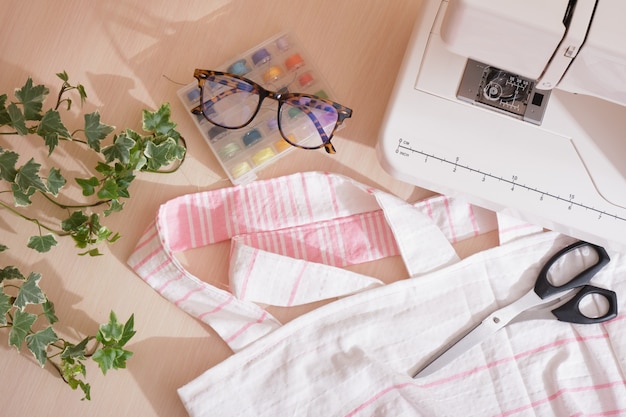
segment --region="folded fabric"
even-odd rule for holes
[[[279,306],[288,306],[343,296],[382,285],[381,280],[340,269],[342,267],[401,254],[410,277],[418,276],[459,260],[450,243],[494,229],[496,224],[493,214],[460,201],[439,197],[411,205],[389,194],[371,188],[343,176],[317,172],[310,172],[253,183],[248,185],[182,196],[162,205],[154,221],[143,235],[128,262],[138,275],[162,295],[195,317],[208,324],[236,351],[281,326],[280,322],[255,302]],[[196,277],[184,268],[176,257],[176,253],[228,240],[231,244],[229,291],[210,285],[211,277]]]
[[[574,325],[548,320],[514,323],[466,353],[450,366],[420,380],[409,377],[434,352],[499,307],[513,301],[531,288],[542,263],[573,239],[516,220],[474,207],[459,200],[440,196],[413,204],[340,175],[314,172],[255,182],[249,185],[182,196],[163,205],[129,260],[130,266],[156,291],[195,317],[211,325],[236,353],[178,390],[180,397],[191,416],[274,416],[297,415],[324,416],[401,416],[616,415],[626,412],[626,336],[619,332],[624,323],[624,315],[601,325]],[[211,277],[194,276],[176,260],[177,253],[231,239],[229,291],[210,286]],[[341,269],[346,266],[399,255],[407,268],[407,279],[387,285],[375,278]],[[498,228],[501,245],[460,261],[451,244]],[[614,289],[623,308],[625,260],[620,254],[612,254],[612,261],[594,279],[594,284]],[[259,304],[290,306],[335,297],[341,298],[283,325]]]
[[[404,280],[347,297],[295,319],[209,370],[179,390],[179,394],[191,416],[282,416],[287,415],[328,416],[602,416],[626,414],[626,339],[624,315],[600,325],[574,325],[551,320],[530,321],[512,324],[464,354],[449,366],[425,378],[413,379],[409,376],[435,351],[494,310],[515,300],[532,287],[541,264],[572,239],[553,233],[542,233],[485,251],[418,279]],[[593,279],[596,285],[608,287],[617,292],[621,310],[625,308],[626,280],[626,258],[612,253],[613,260]]]

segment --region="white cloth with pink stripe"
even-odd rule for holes
[[[626,339],[624,315],[601,325],[572,325],[550,320],[514,323],[470,351],[452,365],[422,379],[411,379],[410,374],[441,346],[497,308],[516,299],[532,287],[542,262],[573,239],[501,216],[497,223],[493,213],[442,196],[411,204],[342,176],[320,173],[303,173],[237,187],[184,196],[165,203],[128,261],[132,268],[153,288],[193,316],[211,325],[236,353],[178,390],[180,397],[191,416],[281,416],[286,415],[337,416],[405,416],[612,415],[626,414]],[[211,277],[194,277],[175,259],[175,253],[231,239],[230,292],[207,284]],[[345,270],[341,267],[401,254],[410,278],[386,285],[374,278]],[[492,230],[499,225],[501,245],[460,261],[450,243]],[[625,308],[621,295],[626,294],[626,262],[622,255],[611,253],[612,261],[593,279],[595,284],[616,290],[621,309]],[[339,299],[282,325],[259,304],[290,306],[334,297]]]

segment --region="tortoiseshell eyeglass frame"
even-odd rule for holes
[[[317,149],[324,147],[327,153],[331,154],[335,154],[335,149],[331,142],[334,134],[343,121],[352,116],[352,110],[347,107],[333,101],[310,94],[298,93],[284,93],[272,91],[266,89],[254,81],[238,75],[224,72],[200,69],[194,70],[194,76],[198,81],[198,86],[200,89],[200,104],[190,111],[194,114],[202,114],[206,120],[215,125],[228,129],[238,129],[246,126],[255,118],[259,111],[262,103],[265,98],[269,98],[278,101],[278,114],[280,115],[282,105],[290,100],[304,98],[308,98],[312,100],[308,105],[298,107],[305,113],[306,113],[314,124],[323,142],[316,146],[305,146],[293,142],[284,134],[280,124],[280,117],[277,117],[279,130],[283,139],[293,146],[304,149]],[[232,87],[238,88],[237,80],[243,82],[252,87],[251,93],[255,93],[259,95],[259,99],[257,107],[251,116],[248,121],[238,126],[224,126],[210,119],[204,112],[204,105],[205,101],[203,95],[205,82],[212,76],[216,76],[229,77],[233,79],[233,83]],[[331,106],[337,114],[337,119],[334,127],[330,134],[326,133],[318,119],[310,110],[312,108],[322,109],[324,105]],[[208,101],[216,102],[223,97],[217,96]],[[227,94],[233,94],[237,91],[235,89],[224,92]]]

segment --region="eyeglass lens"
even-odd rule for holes
[[[308,96],[295,95],[284,98],[281,102],[278,114],[278,124],[282,136],[291,144],[307,148],[316,148],[329,141],[338,121],[338,112],[333,106],[321,100]],[[258,89],[252,84],[236,78],[225,75],[210,75],[205,81],[202,94],[203,100],[202,107],[205,117],[213,123],[228,128],[240,128],[251,122],[259,107],[261,100]]]
[[[202,107],[203,113],[208,120],[215,124],[228,128],[239,128],[244,126],[249,123],[254,116],[259,105],[261,98],[253,85],[241,80],[231,77],[219,75],[210,75],[205,81],[202,94],[203,100]]]

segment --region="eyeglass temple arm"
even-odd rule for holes
[[[225,98],[231,95],[241,92],[240,85],[230,82],[226,80],[219,80],[218,83],[228,87],[233,87],[232,89],[226,90],[206,101],[209,102],[216,103]],[[190,110],[192,114],[203,114],[202,108],[204,103],[201,102],[200,104]],[[202,91],[205,80],[201,79],[199,82],[199,87]]]
[[[330,139],[324,130],[316,115],[312,112],[310,108],[304,106],[303,111],[309,118],[312,121],[320,136],[324,145],[324,147],[327,153],[332,154],[336,153],[334,146],[331,144]]]

